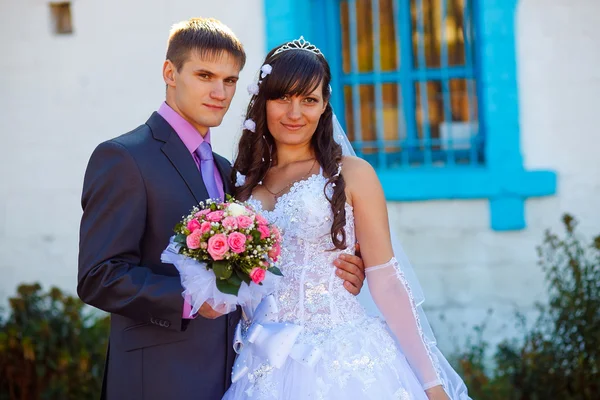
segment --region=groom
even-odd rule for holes
[[[83,214],[81,222],[78,285],[78,294],[84,302],[111,313],[111,326],[102,397],[109,400],[166,399],[220,399],[229,386],[232,366],[235,356],[232,345],[234,331],[240,317],[238,311],[222,316],[205,304],[193,318],[188,318],[190,307],[183,299],[179,275],[174,266],[160,263],[160,254],[167,245],[174,226],[193,206],[208,198],[222,197],[232,191],[230,162],[211,151],[211,128],[220,125],[234,95],[239,74],[247,58],[241,44],[228,27],[213,19],[192,19],[175,25],[170,36],[162,75],[167,86],[166,100],[145,124],[126,134],[100,144],[92,154],[85,175],[82,200]],[[356,295],[364,282],[363,264],[359,257],[348,256],[346,261],[337,260],[336,264],[348,290]]]

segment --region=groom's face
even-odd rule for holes
[[[178,71],[170,60],[165,61],[163,69],[163,76],[167,85],[167,101],[169,105],[189,122],[203,135],[207,132],[208,128],[220,125],[224,116],[228,109],[235,92],[240,70],[239,63],[227,51],[210,58],[202,58],[195,52],[191,52],[187,60]]]

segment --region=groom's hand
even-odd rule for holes
[[[344,284],[345,289],[353,295],[359,295],[365,280],[364,265],[362,258],[360,258],[360,249],[358,244],[356,244],[356,255],[342,254],[339,258],[334,261],[334,265],[338,268],[336,274],[345,281]]]
[[[197,315],[199,315],[205,318],[210,319],[215,319],[224,315],[214,310],[210,305],[205,302],[202,305],[197,313]]]

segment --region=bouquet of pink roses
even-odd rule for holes
[[[184,290],[183,294],[192,306],[192,315],[196,312],[204,302],[208,302],[215,310],[224,313],[230,312],[238,306],[257,302],[272,291],[272,275],[282,276],[276,264],[281,251],[281,236],[278,228],[252,209],[249,205],[239,202],[229,196],[225,202],[216,202],[210,199],[196,207],[174,227],[175,234],[161,258],[162,262],[174,264],[179,271]]]

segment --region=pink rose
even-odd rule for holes
[[[247,237],[248,241],[252,241],[253,239],[252,235],[247,235]]]
[[[210,231],[212,227],[210,222],[206,221],[204,221],[200,226],[200,231],[203,235],[204,234]]]
[[[256,267],[252,269],[250,273],[250,277],[253,282],[257,284],[263,281],[265,277],[265,270],[264,270],[260,268]]]
[[[233,252],[238,254],[244,252],[245,250],[246,237],[244,234],[237,232],[232,232],[228,237],[227,242],[229,246]]]
[[[223,227],[230,230],[234,230],[237,229],[238,225],[237,218],[230,216],[225,218],[224,218],[222,222]]]
[[[266,238],[270,236],[270,232],[269,228],[265,225],[260,225],[258,226],[258,230],[261,234],[260,240],[261,238],[261,240]]]
[[[260,214],[256,214],[255,216],[256,220],[257,221],[259,225],[268,225],[268,221],[262,216]]]
[[[211,212],[211,210],[209,209],[205,209],[200,211],[195,214],[195,217],[200,217],[205,215]]]
[[[193,219],[187,223],[187,228],[190,232],[194,232],[196,230],[200,228],[200,223],[195,219]]]
[[[227,242],[227,238],[225,234],[217,234],[209,238],[207,251],[215,261],[222,260],[225,254],[229,249]]]
[[[237,217],[237,219],[238,227],[241,229],[245,229],[249,228],[252,224],[253,222],[252,218],[249,217],[244,215],[241,215]]]
[[[224,212],[219,210],[220,211],[214,211],[207,214],[206,217],[207,220],[213,222],[218,222],[222,220]]]
[[[189,249],[197,249],[200,247],[201,237],[202,233],[198,230],[195,230],[195,231],[186,237],[186,244]]]
[[[271,250],[268,252],[268,256],[276,262],[281,252],[281,248],[279,244],[280,243],[277,243],[273,245]]]
[[[279,230],[276,226],[272,226],[271,228],[271,232],[274,236],[277,241],[281,241],[281,234]]]

